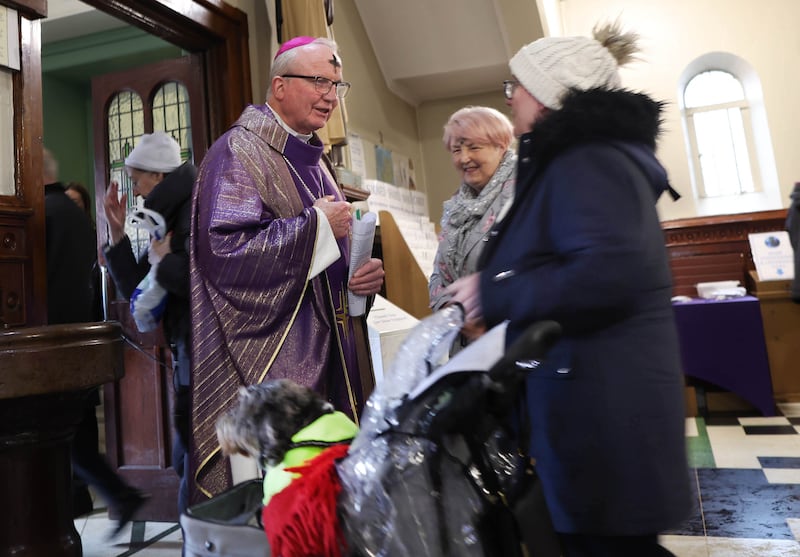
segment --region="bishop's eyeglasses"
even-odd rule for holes
[[[351,84],[345,81],[333,81],[327,78],[320,76],[313,76],[293,74],[284,74],[279,77],[286,78],[297,78],[309,80],[314,82],[315,90],[319,94],[324,95],[328,94],[335,85],[337,97],[344,98],[347,94],[350,88]]]

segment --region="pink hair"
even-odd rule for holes
[[[487,141],[491,144],[507,150],[513,140],[513,126],[507,117],[496,109],[483,106],[467,106],[453,113],[444,127],[443,142],[448,151],[454,142],[468,140],[480,142]]]

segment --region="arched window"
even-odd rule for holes
[[[710,53],[699,58],[688,66],[681,79],[679,96],[691,169],[691,176],[699,214],[721,214],[776,209],[782,206],[760,82],[754,70],[740,58],[728,53]]]
[[[753,137],[749,114],[749,107],[744,95],[744,90],[738,79],[729,73],[717,70],[702,72],[691,79],[684,90],[684,99],[696,170],[700,172],[699,181],[701,192],[706,197],[751,193],[758,189],[754,180],[753,167],[756,161],[751,159]]]
[[[195,162],[191,151],[192,143],[189,95],[187,89],[182,83],[175,81],[169,81],[160,86],[154,95],[152,103],[153,129],[167,132],[181,145],[181,160]]]

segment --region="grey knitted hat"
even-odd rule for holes
[[[636,45],[639,36],[634,33],[622,33],[618,22],[600,26],[596,26],[593,32],[594,38],[582,37],[550,37],[539,39],[521,48],[512,58],[509,63],[510,70],[522,86],[546,107],[557,110],[561,107],[562,99],[570,88],[585,90],[600,87],[613,89],[621,86],[618,67],[633,59],[633,55],[638,49]]]
[[[146,171],[168,173],[173,171],[182,164],[180,152],[180,145],[168,134],[162,131],[157,131],[150,134],[143,134],[139,139],[137,144],[124,161],[125,166]]]

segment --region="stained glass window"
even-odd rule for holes
[[[181,146],[182,161],[193,160],[191,133],[190,110],[189,97],[185,86],[177,81],[165,82],[154,95],[152,109],[154,130],[160,130],[169,133]]]

